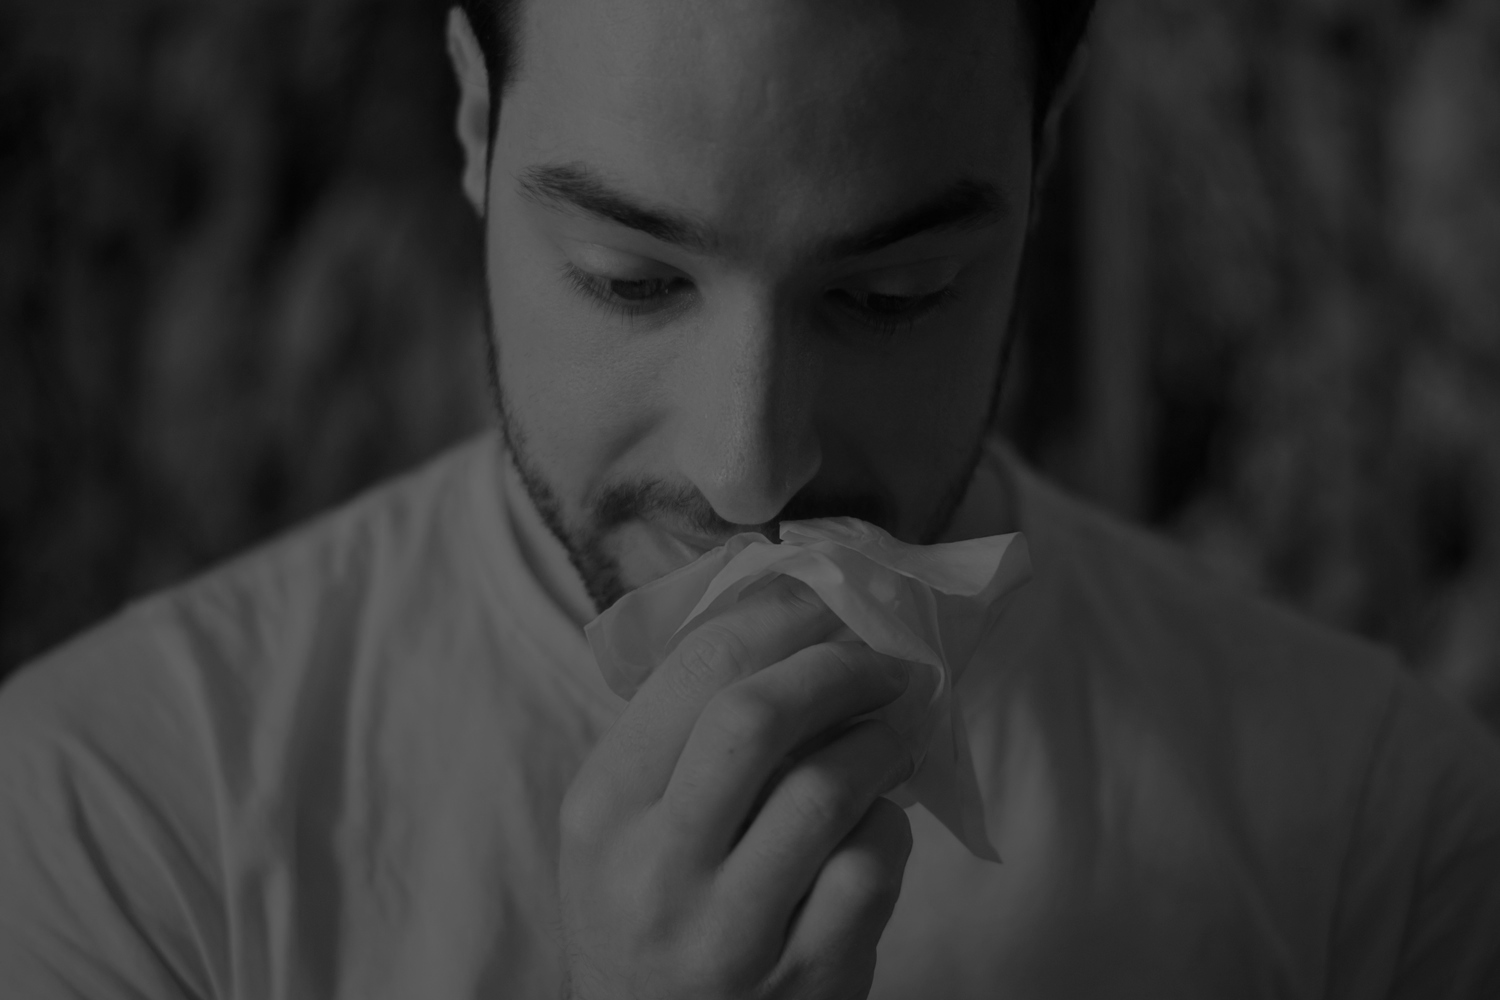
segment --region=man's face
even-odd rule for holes
[[[487,278],[504,429],[537,510],[566,548],[598,610],[743,530],[759,530],[776,540],[778,520],[848,515],[874,522],[905,542],[931,543],[944,529],[973,471],[994,392],[1027,218],[1031,181],[1030,90],[1016,5],[950,0],[531,0],[523,4],[519,76],[504,96],[485,193]]]

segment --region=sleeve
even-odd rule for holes
[[[212,956],[216,924],[211,854],[201,764],[182,742],[189,728],[162,697],[163,675],[143,640],[124,624],[113,624],[18,672],[0,692],[0,979],[6,995],[38,1000],[105,998],[173,1000],[213,996]]]
[[[1332,942],[1329,997],[1471,1000],[1500,998],[1500,748],[1478,722],[1415,679],[1399,675],[1366,780],[1362,803],[1346,858]]]

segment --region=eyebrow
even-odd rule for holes
[[[545,204],[569,206],[594,217],[644,233],[654,239],[706,256],[715,254],[719,244],[710,226],[686,214],[651,206],[609,186],[594,169],[579,163],[532,165],[517,178],[523,195]],[[993,183],[965,177],[949,185],[930,198],[896,216],[849,235],[837,237],[823,244],[815,254],[822,259],[836,259],[863,256],[915,236],[950,231],[972,231],[993,225],[1009,214],[1005,199]]]
[[[1001,221],[1007,214],[1005,200],[996,186],[986,181],[965,178],[953,183],[934,196],[891,219],[849,236],[836,238],[824,250],[822,255],[831,259],[863,256],[915,236],[952,231],[972,231],[982,229]]]

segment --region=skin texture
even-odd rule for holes
[[[519,74],[505,95],[491,151],[485,65],[462,14],[450,18],[450,47],[462,91],[457,126],[466,154],[464,189],[485,221],[491,343],[502,424],[525,494],[522,535],[551,535],[576,571],[543,579],[582,624],[631,589],[673,570],[742,529],[777,537],[777,520],[853,514],[912,542],[939,540],[969,487],[994,398],[1030,204],[1029,90],[1016,10],[1006,3],[845,0],[553,0],[524,6]],[[909,776],[915,764],[889,724],[863,717],[901,698],[925,706],[931,677],[854,642],[828,641],[841,624],[806,585],[783,576],[692,632],[652,674],[584,763],[561,805],[558,883],[568,996],[588,1000],[616,997],[865,997],[873,980],[877,944],[897,899],[912,839],[905,813],[882,796]],[[945,191],[965,223],[910,233],[892,226]]]
[[[519,73],[504,97],[491,157],[484,65],[460,15],[449,38],[463,93],[457,127],[467,156],[464,189],[486,221],[487,282],[503,427],[534,507],[566,550],[588,596],[559,580],[581,621],[741,530],[760,530],[775,539],[777,520],[842,515],[859,516],[912,543],[938,541],[968,483],[994,397],[1029,209],[1032,159],[1026,59],[1018,13],[1010,3],[777,0],[686,4],[664,0],[554,0],[523,5]],[[697,253],[527,194],[519,179],[545,164],[582,165],[636,202],[693,219],[713,240],[712,253]],[[1003,203],[1000,219],[982,228],[918,236],[868,256],[826,260],[817,252],[832,240],[889,221],[963,177],[993,184]],[[606,280],[655,280],[665,293],[635,316],[584,295],[562,274],[567,263]],[[941,309],[898,331],[884,331],[867,295],[932,293],[950,283],[954,295]],[[671,543],[669,531],[691,537],[692,550]]]

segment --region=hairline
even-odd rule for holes
[[[453,0],[454,6],[462,10],[478,40],[485,63],[491,105],[488,119],[487,158],[492,159],[504,94],[519,76],[521,48],[520,39],[521,5],[526,0]],[[1027,40],[1024,51],[1030,62],[1028,77],[1031,87],[1033,156],[1039,156],[1044,124],[1053,104],[1058,100],[1069,64],[1075,59],[1082,40],[1083,32],[1096,0],[1072,0],[1068,9],[1069,19],[1063,25],[1065,38],[1072,37],[1061,58],[1052,58],[1059,54],[1044,47],[1036,8],[1058,0],[1013,0],[1019,8]],[[496,61],[502,62],[500,72],[496,72]]]

